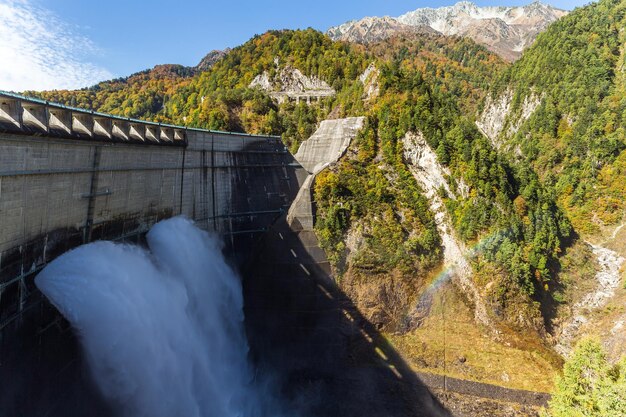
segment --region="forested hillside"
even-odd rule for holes
[[[609,362],[600,342],[592,339],[585,339],[579,343],[572,355],[565,364],[562,376],[558,378],[556,390],[549,405],[549,409],[543,417],[614,416],[621,416],[626,415],[626,357],[614,365]]]
[[[523,102],[529,97],[540,98],[540,105],[516,132],[504,131],[501,138],[509,150],[513,150],[517,157],[536,169],[544,183],[552,187],[579,232],[586,234],[598,233],[603,226],[617,223],[622,219],[626,205],[626,186],[621,178],[626,169],[625,137],[626,117],[626,92],[624,84],[624,58],[626,2],[618,0],[604,0],[573,12],[550,27],[523,56],[498,82],[493,96],[501,95],[508,89],[514,91],[511,109],[507,122],[509,126],[517,122]]]
[[[164,113],[172,122],[213,129],[282,135],[286,143],[295,152],[299,143],[311,135],[318,121],[323,120],[333,107],[333,101],[324,101],[321,105],[309,106],[305,103],[286,102],[282,104],[273,103],[267,94],[258,89],[248,88],[253,78],[266,70],[272,76],[278,67],[293,66],[309,76],[315,76],[325,81],[339,93],[339,100],[349,93],[357,78],[368,66],[366,55],[360,47],[334,42],[318,32],[310,29],[303,31],[271,31],[252,39],[243,45],[234,49],[208,71],[200,74],[187,86],[183,87],[165,106]]]
[[[125,117],[140,118],[156,121],[171,121],[162,112],[163,104],[182,86],[188,84],[195,73],[194,69],[178,65],[159,65],[152,69],[139,72],[128,77],[102,82],[92,87],[80,90],[59,90],[44,92],[26,91],[26,95],[33,96],[71,106],[108,113]]]
[[[475,263],[491,265],[491,273],[482,277],[486,283],[497,277],[485,297],[496,320],[542,331],[541,315],[532,299],[550,303],[552,280],[556,281],[560,253],[571,233],[570,224],[556,205],[552,194],[543,189],[532,170],[508,162],[500,157],[464,112],[477,107],[490,83],[504,66],[497,58],[468,40],[419,39],[414,41],[393,40],[372,50],[380,52],[378,58],[380,91],[379,97],[367,106],[368,123],[354,147],[354,154],[334,169],[321,176],[316,186],[319,215],[317,227],[323,244],[337,265],[339,274],[348,273],[348,279],[359,282],[395,278],[379,291],[393,292],[398,287],[399,295],[368,300],[397,311],[396,298],[410,300],[405,288],[420,288],[438,260],[437,255],[440,244],[427,204],[404,161],[402,138],[409,132],[421,132],[444,166],[449,167],[451,188],[456,190],[461,181],[467,189],[465,195],[455,199],[443,196],[458,235],[470,247],[482,241]],[[356,250],[346,251],[346,237],[355,233],[364,241]],[[383,318],[382,322],[408,323],[412,311],[406,307],[403,317]],[[411,277],[412,283],[403,282],[399,276]],[[522,314],[512,314],[513,307]]]
[[[501,74],[494,83],[480,117],[479,124],[501,156],[515,166],[527,167],[537,173],[537,184],[553,198],[571,223],[578,242],[576,248],[587,248],[586,255],[581,252],[578,270],[583,271],[593,265],[588,248],[597,256],[600,272],[595,275],[588,273],[566,273],[572,266],[571,258],[561,263],[560,279],[552,293],[556,303],[553,324],[557,351],[568,352],[564,346],[589,335],[597,336],[598,342],[584,342],[572,355],[557,383],[557,391],[551,403],[549,416],[583,415],[598,416],[623,415],[623,365],[616,364],[623,356],[625,335],[621,328],[626,317],[623,310],[625,292],[623,264],[626,253],[624,226],[626,207],[626,94],[625,84],[626,4],[623,0],[602,0],[574,11],[550,26],[524,54],[521,59]],[[612,284],[603,284],[603,277],[610,277]]]

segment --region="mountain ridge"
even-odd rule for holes
[[[388,16],[382,17],[368,17],[358,20],[354,20],[329,28],[327,33],[332,39],[367,44],[382,40],[398,34],[416,33],[432,33],[450,36],[462,36],[470,38],[509,61],[516,61],[521,55],[522,51],[532,44],[539,33],[543,31],[550,24],[566,15],[568,12],[537,1],[524,6],[514,7],[480,7],[471,2],[463,1],[454,5],[437,8],[420,8],[406,13],[396,18]]]

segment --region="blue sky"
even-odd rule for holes
[[[123,76],[162,63],[176,63],[195,66],[209,50],[237,46],[254,35],[272,29],[313,27],[322,30],[349,20],[367,16],[398,15],[422,7],[435,7],[454,4],[456,0],[314,0],[310,1],[288,0],[264,1],[207,0],[175,1],[156,0],[148,1],[118,0],[95,1],[81,0],[0,0],[0,89],[76,88],[105,78]],[[570,9],[588,2],[579,0],[555,0],[547,2],[561,8]],[[522,5],[528,1],[492,0],[477,0],[477,5]],[[19,49],[7,52],[7,45],[19,44]],[[73,73],[71,77],[63,77],[62,71]]]

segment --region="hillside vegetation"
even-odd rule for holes
[[[587,339],[580,342],[571,356],[565,364],[562,377],[557,378],[556,390],[550,402],[548,410],[543,417],[616,417],[626,415],[626,356],[615,365],[611,365],[607,360],[601,344],[595,340]]]
[[[176,65],[160,65],[150,70],[146,70],[132,75],[128,77],[102,82],[92,87],[80,90],[59,90],[43,92],[37,92],[27,91],[26,95],[38,97],[47,100],[75,107],[98,111],[125,117],[138,118],[156,121],[172,121],[162,114],[163,104],[182,86],[190,82],[195,72],[192,68]]]
[[[626,2],[619,0],[603,0],[583,8],[577,9],[548,28],[498,82],[493,95],[498,95],[508,88],[515,90],[509,123],[513,123],[519,116],[519,111],[525,99],[533,95],[541,98],[541,105],[521,127],[517,133],[503,138],[509,149],[519,149],[517,157],[533,167],[539,173],[544,184],[552,188],[579,232],[589,234],[598,233],[603,226],[613,224],[621,220],[626,208],[626,187],[620,178],[626,171],[625,135],[626,119],[626,92],[624,82],[624,58]]]
[[[446,41],[437,38],[428,42],[422,38],[415,41],[392,41],[373,50],[384,51],[378,59],[380,96],[367,106],[368,124],[353,147],[354,153],[335,169],[321,176],[316,185],[316,200],[318,204],[318,231],[325,248],[338,267],[339,275],[348,271],[355,281],[378,279],[375,274],[389,274],[396,269],[413,278],[413,288],[421,286],[438,259],[440,242],[427,204],[404,162],[402,139],[407,132],[422,132],[431,148],[436,150],[439,161],[451,170],[449,181],[454,191],[462,181],[467,188],[467,195],[456,199],[444,197],[458,236],[470,246],[482,242],[475,263],[477,269],[489,270],[482,263],[492,265],[499,273],[484,276],[493,290],[486,295],[497,320],[509,321],[517,326],[541,330],[543,325],[538,305],[532,300],[549,302],[551,281],[556,281],[560,252],[571,233],[571,226],[555,203],[553,194],[543,188],[532,170],[502,159],[461,110],[476,108],[490,81],[498,74],[494,69],[505,67],[497,58],[469,41]],[[364,243],[346,259],[346,236],[352,234],[362,235]],[[395,299],[407,296],[403,295],[375,298],[376,303],[384,305],[386,298],[390,310]],[[387,295],[400,286],[397,278],[388,284]],[[513,308],[524,313],[512,314]]]

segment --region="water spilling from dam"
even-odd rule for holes
[[[248,348],[243,325],[243,300],[240,280],[222,257],[220,239],[195,227],[191,221],[178,217],[156,224],[147,235],[148,250],[135,246],[101,241],[80,247],[60,257],[43,270],[36,279],[36,284],[69,321],[78,333],[94,379],[103,395],[122,416],[261,416],[260,394],[253,385],[253,371],[247,360]]]

